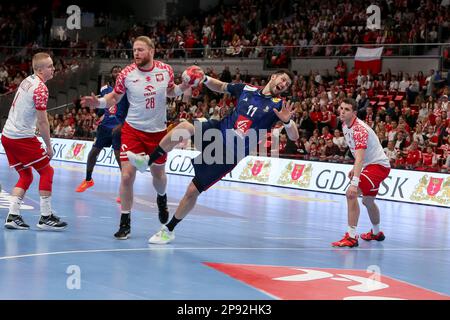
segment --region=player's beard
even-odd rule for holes
[[[146,66],[146,65],[150,63],[150,57],[148,56],[141,58],[141,62],[138,63],[135,58],[135,61],[136,65],[141,68]]]

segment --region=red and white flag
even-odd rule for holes
[[[372,74],[377,74],[381,72],[381,56],[383,51],[383,47],[376,48],[370,49],[358,47],[355,57],[355,70],[362,70],[363,74],[367,74],[367,70],[371,70]]]

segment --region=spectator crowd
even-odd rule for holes
[[[31,73],[30,58],[34,51],[45,45],[53,46],[56,72],[63,72],[77,66],[77,58],[98,55],[103,57],[130,59],[132,44],[136,36],[149,35],[156,43],[155,59],[164,59],[190,56],[218,58],[225,56],[236,56],[250,58],[265,58],[272,67],[285,66],[289,57],[316,56],[351,56],[355,54],[354,44],[381,45],[385,47],[384,55],[405,53],[390,44],[435,43],[448,39],[450,18],[448,1],[418,0],[381,0],[372,2],[381,8],[383,24],[381,30],[368,30],[366,26],[367,16],[366,11],[367,1],[359,0],[306,1],[274,0],[239,0],[227,5],[222,4],[208,12],[200,12],[195,16],[148,24],[136,24],[117,35],[105,35],[95,43],[71,39],[57,40],[48,38],[52,16],[41,13],[38,5],[0,5],[0,38],[4,47],[0,47],[0,94],[13,92],[24,78]],[[358,116],[374,129],[393,166],[399,168],[435,171],[447,171],[449,166],[450,107],[448,101],[450,77],[442,75],[440,70],[430,70],[414,74],[385,72],[378,74],[364,74],[356,70],[349,70],[343,61],[339,60],[335,69],[321,74],[316,70],[304,75],[296,73],[289,93],[284,97],[295,102],[294,119],[299,127],[301,139],[290,142],[281,124],[273,130],[266,145],[270,154],[270,141],[277,138],[280,154],[289,157],[323,161],[350,162],[352,158],[342,136],[342,126],[338,114],[339,103],[346,97],[354,98],[358,104]],[[168,125],[203,118],[221,119],[233,110],[236,100],[226,94],[220,95],[200,86],[186,93],[181,98],[168,100]],[[78,106],[61,114],[49,115],[51,132],[54,137],[85,139],[93,139],[100,119],[95,113]],[[242,75],[239,69],[231,70],[227,66],[222,71],[207,69],[206,74],[226,82],[245,82],[260,88],[267,83],[267,78],[256,75]],[[12,51],[8,46],[21,46],[20,52]],[[414,54],[420,54],[422,49],[417,48]]]

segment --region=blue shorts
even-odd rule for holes
[[[108,128],[104,126],[100,125],[97,129],[96,138],[93,147],[100,149],[111,147],[111,145],[114,150],[120,150],[121,144],[121,137],[120,130],[117,134],[112,134],[112,129]]]
[[[214,140],[210,141],[203,141],[203,138],[202,141],[193,141],[197,149],[202,152],[202,153],[192,160],[193,168],[194,166],[195,175],[192,181],[200,193],[206,190],[220,180],[227,174],[233,170],[233,169],[238,163],[226,164],[226,151],[224,150],[223,160],[223,164],[215,164],[217,163],[209,164],[205,163],[203,157],[203,152],[207,146],[214,142]],[[216,120],[210,120],[205,122],[201,122],[201,137],[203,137],[204,132],[209,129],[216,129],[220,130],[220,122]]]

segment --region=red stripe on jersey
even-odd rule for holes
[[[368,131],[361,124],[357,123],[356,123],[353,129],[353,136],[355,143],[355,150],[362,149],[367,149],[368,139]]]
[[[116,84],[114,88],[114,91],[118,94],[123,94],[126,92],[125,81],[129,73],[137,68],[137,64],[133,63],[121,71],[116,80]]]
[[[46,110],[47,106],[48,99],[49,93],[48,95],[48,90],[46,86],[43,82],[40,82],[38,86],[34,91],[33,96],[33,100],[35,104],[35,108],[38,110]]]

